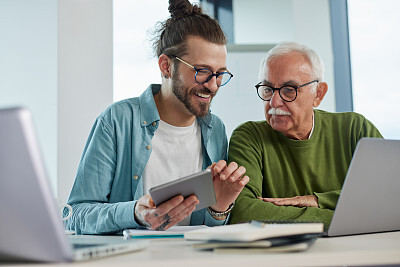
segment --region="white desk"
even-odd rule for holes
[[[155,239],[150,241],[150,246],[145,250],[84,262],[68,264],[58,264],[54,266],[106,266],[110,267],[125,266],[172,266],[176,267],[183,266],[195,267],[199,266],[203,267],[220,266],[224,267],[239,266],[251,267],[266,266],[313,266],[374,265],[391,265],[395,264],[400,266],[400,231],[384,233],[330,238],[321,238],[317,240],[311,248],[303,252],[289,253],[258,253],[220,254],[207,251],[198,251],[191,248],[191,242],[180,239]],[[118,236],[111,236],[107,238],[122,238]],[[89,238],[98,238],[98,236],[86,236]],[[53,266],[48,264],[45,266]]]

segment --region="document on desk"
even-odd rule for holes
[[[208,229],[201,229],[194,231],[186,232],[184,235],[185,239],[189,240],[206,241],[220,241],[243,242],[247,242],[259,240],[263,240],[269,238],[281,238],[285,237],[307,235],[305,236],[316,235],[322,235],[324,224],[319,222],[311,223],[300,222],[298,223],[265,223],[261,221],[253,221],[250,223],[245,223],[229,225],[209,227]]]
[[[196,243],[192,244],[192,248],[199,250],[213,250],[213,252],[222,253],[241,253],[258,252],[262,253],[271,252],[296,252],[303,251],[307,249],[314,243],[317,238],[316,237],[310,238],[300,238],[296,239],[284,238],[264,240],[260,240],[249,242],[226,242],[210,241],[203,243]]]
[[[250,223],[245,223],[230,225],[211,227],[207,229],[201,229],[184,233],[185,240],[200,241],[204,242],[191,244],[194,249],[205,250],[211,250],[222,253],[271,252],[289,252],[302,251],[308,249],[323,232],[323,223],[315,222],[277,223],[258,221],[253,221]]]
[[[170,228],[164,231],[160,231],[145,229],[125,229],[123,232],[124,239],[138,238],[142,239],[149,238],[183,238],[185,233],[190,231],[208,228],[208,226],[202,225],[199,225],[195,226],[173,226]]]

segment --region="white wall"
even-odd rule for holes
[[[112,75],[113,71],[112,44],[112,0],[59,0],[58,19],[58,156],[58,196],[62,202],[66,201],[75,178],[76,172],[83,149],[91,127],[97,117],[108,105],[112,103],[113,95],[112,89],[113,83]]]
[[[153,36],[152,33],[157,22],[163,21],[169,17],[168,6],[168,1],[164,0],[152,0],[151,7],[147,1],[137,0],[113,0],[113,22],[114,78],[113,82],[114,94],[114,101],[118,101],[126,98],[137,97],[152,83],[161,83],[161,75],[158,66],[158,60],[153,51],[151,40]]]
[[[66,201],[75,177],[76,170],[91,126],[96,118],[112,101],[112,0],[7,0],[0,0],[0,107],[22,105],[27,107],[32,111],[35,124],[54,194],[60,198],[62,202]]]
[[[336,112],[334,73],[334,64],[330,15],[329,0],[293,0],[293,4],[295,35],[293,40],[304,44],[315,50],[321,57],[325,65],[325,80],[329,86],[328,91],[324,99],[319,108],[325,110],[332,112]]]
[[[293,16],[293,0],[233,0],[234,34],[235,44],[268,44],[275,43],[280,40],[293,40],[295,33],[295,19]],[[304,0],[296,0],[302,4]]]
[[[49,0],[0,0],[0,107],[17,106],[25,106],[32,112],[40,144],[43,152],[53,191],[56,192],[57,160],[57,1]]]

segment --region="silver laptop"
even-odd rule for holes
[[[327,236],[336,236],[360,234],[400,230],[400,140],[387,140],[375,138],[363,138],[358,143],[352,160],[330,225],[327,232]]]
[[[67,237],[63,228],[61,217],[49,184],[42,158],[35,134],[30,112],[22,108],[11,108],[7,109],[0,109],[0,241],[0,260],[22,261],[61,262],[67,261],[82,260],[119,253],[144,249],[148,246],[148,242],[144,240],[123,240],[122,236],[107,237],[95,236],[87,236],[83,238],[76,236]]]

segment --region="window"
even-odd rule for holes
[[[400,32],[398,28],[400,25],[400,18],[397,13],[400,8],[400,2],[396,0],[348,0],[349,33],[350,43],[352,73],[353,93],[354,111],[362,114],[368,119],[374,123],[386,139],[400,139],[400,86],[396,78],[400,75],[400,52],[398,45],[400,38]]]
[[[139,96],[151,83],[161,83],[161,75],[157,64],[157,60],[152,50],[151,41],[152,36],[151,31],[154,30],[156,23],[164,20],[169,17],[168,6],[168,1],[162,0],[152,0],[150,5],[148,1],[136,0],[114,0],[113,3],[114,24],[113,22],[114,32],[114,53],[113,96],[114,102],[122,99]]]

